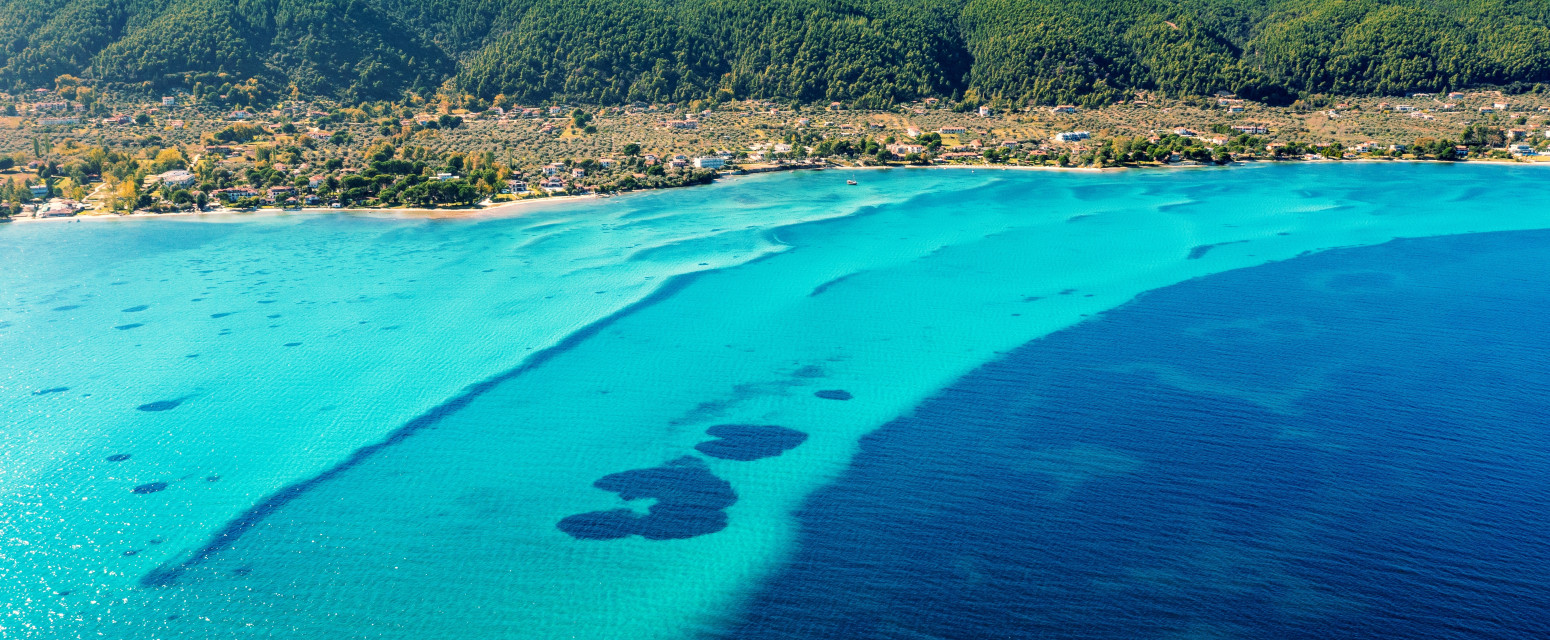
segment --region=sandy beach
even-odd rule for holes
[[[68,222],[86,220],[96,221],[153,218],[197,218],[269,215],[324,214],[347,214],[371,217],[413,217],[431,219],[455,219],[513,217],[539,208],[618,196],[572,195],[526,199],[473,208],[446,209],[408,208],[329,208],[309,207],[293,209],[263,208],[251,210],[219,209],[208,211],[188,211],[165,213],[155,213],[142,211],[126,214],[102,213],[83,213],[73,216],[43,218],[13,217],[12,222]]]

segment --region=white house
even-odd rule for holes
[[[1073,131],[1071,132],[1065,132],[1057,133],[1054,137],[1055,141],[1060,142],[1074,142],[1091,138],[1089,131]]]
[[[62,217],[66,217],[75,215],[79,209],[77,204],[73,201],[63,200],[57,200],[43,205],[36,210],[35,217],[39,218]]]
[[[720,157],[698,157],[693,160],[694,167],[702,169],[709,169],[713,170],[720,169],[725,165],[725,160]]]
[[[255,197],[259,196],[258,192],[247,188],[237,187],[233,188],[223,189],[212,192],[212,195],[230,202],[234,202],[242,199]]]
[[[168,107],[175,106],[176,102],[175,97],[169,96],[165,96],[161,98],[161,104]]]
[[[171,170],[158,175],[157,179],[168,186],[184,188],[191,186],[196,182],[197,177],[189,171],[183,170]]]

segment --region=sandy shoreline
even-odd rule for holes
[[[597,195],[574,195],[526,199],[479,208],[454,209],[394,208],[328,208],[308,207],[293,209],[264,208],[252,210],[217,209],[209,211],[190,211],[166,213],[137,212],[126,214],[100,213],[86,213],[73,216],[42,218],[14,217],[11,222],[65,222],[85,220],[101,221],[135,219],[225,217],[271,216],[307,214],[346,214],[368,217],[441,219],[467,219],[513,217],[549,205],[558,205],[605,198]]]
[[[320,208],[236,210],[224,209],[202,212],[195,211],[168,213],[137,212],[129,214],[91,213],[65,217],[37,218],[13,217],[10,222],[66,222],[84,220],[107,220],[165,218],[263,216],[307,214],[346,214],[365,217],[437,219],[473,219],[515,217],[543,207],[649,193],[661,189],[648,189],[607,196],[593,194],[524,199],[480,208],[454,209],[398,208]],[[1223,165],[1207,163],[1174,164],[1154,166],[1074,167],[1045,166],[954,164],[932,165],[850,166],[834,165],[742,174],[727,174],[718,176],[718,180],[750,178],[765,175],[807,170],[847,171],[912,169],[917,170],[939,169],[1001,171],[1043,171],[1095,173],[1137,170],[1230,168],[1235,165],[1275,164],[1284,162],[1439,163],[1435,160],[1357,158],[1353,159],[1314,161],[1298,159],[1276,160],[1241,160]],[[1495,166],[1550,166],[1550,162],[1517,162],[1480,159],[1467,161],[1466,164],[1487,164]]]

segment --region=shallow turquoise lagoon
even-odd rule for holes
[[[857,188],[830,172],[732,179],[712,186],[545,207],[506,219],[425,221],[349,214],[27,223],[0,225],[0,497],[0,638],[262,638],[683,638],[722,632],[793,551],[796,509],[846,468],[861,438],[997,355],[1172,283],[1332,248],[1379,244],[1397,238],[1550,227],[1550,213],[1537,205],[1550,174],[1533,168],[1435,165],[1291,165],[1193,171],[1094,173],[898,169],[864,173]],[[700,455],[709,426],[778,425],[807,435],[781,454],[751,461]],[[595,540],[559,525],[573,516],[624,509],[630,525]],[[599,479],[650,468],[677,479],[667,494],[630,475],[622,493]]]

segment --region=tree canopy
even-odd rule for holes
[[[1228,91],[1275,102],[1313,93],[1376,94],[1448,90],[1477,85],[1550,82],[1550,2],[1523,0],[0,0],[0,83],[16,89],[53,85],[55,77],[69,74],[88,82],[155,91],[177,86],[242,103],[287,96],[325,96],[352,101],[394,99],[448,88],[486,100],[603,104],[754,98],[878,106],[929,96],[964,98],[972,102],[1097,104],[1143,89],[1177,95]]]

